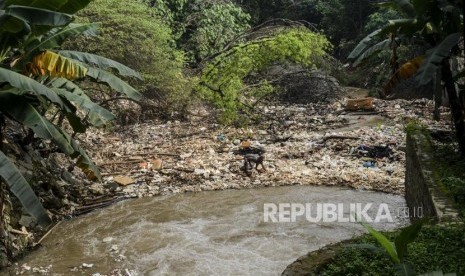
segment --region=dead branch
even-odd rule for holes
[[[346,139],[357,140],[361,138],[359,137],[347,136],[331,135],[329,136],[327,136],[323,138],[323,142],[325,142],[329,140],[336,139]]]
[[[51,228],[40,238],[38,242],[33,244],[33,247],[35,247],[41,244],[44,239],[58,226],[64,221],[60,221],[57,223]]]

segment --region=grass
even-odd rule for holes
[[[462,224],[451,224],[447,225],[424,226],[416,240],[408,246],[409,251],[408,262],[412,263],[417,273],[421,274],[430,271],[434,271],[441,270],[445,273],[450,272],[454,272],[458,275],[465,275],[465,226]],[[395,275],[395,271],[392,267],[392,263],[387,255],[370,250],[347,246],[342,246],[336,255],[330,262],[323,265],[315,271],[316,275],[324,275],[328,276],[341,275],[369,275],[390,276]],[[369,235],[366,235],[352,240],[352,244],[361,244],[365,243],[378,245],[375,239]],[[384,234],[391,240],[396,236],[397,232],[393,232]]]

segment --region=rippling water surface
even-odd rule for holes
[[[406,219],[396,217],[398,208],[405,207],[405,201],[402,197],[373,192],[348,190],[334,187],[290,186],[256,189],[218,191],[131,200],[119,203],[110,207],[63,223],[48,236],[40,249],[32,253],[20,263],[34,267],[51,265],[51,275],[90,275],[94,273],[107,274],[115,268],[132,271],[132,275],[278,275],[297,258],[324,245],[348,239],[365,231],[357,223],[313,222],[301,219],[293,223],[275,223],[265,222],[263,217],[264,203],[344,203],[347,208],[350,203],[373,203],[375,207],[371,208],[369,213],[374,217],[379,203],[386,203],[394,219],[393,223],[374,223],[375,228],[385,230],[392,229],[408,224]],[[75,272],[70,269],[84,264],[93,264],[93,267]],[[345,215],[349,214],[350,210],[345,210]]]

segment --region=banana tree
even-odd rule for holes
[[[114,90],[136,101],[141,99],[141,94],[125,82],[109,71],[117,71],[121,76],[141,78],[137,72],[115,61],[99,56],[87,53],[59,50],[59,46],[69,37],[79,35],[97,35],[99,27],[97,23],[81,24],[74,24],[72,14],[87,6],[91,0],[36,0],[32,1],[20,0],[0,1],[0,117],[7,117],[18,122],[33,131],[37,137],[53,141],[61,151],[76,160],[76,164],[91,180],[99,180],[101,177],[98,169],[78,143],[63,129],[54,124],[43,115],[48,108],[53,107],[63,114],[75,132],[84,132],[89,124],[99,127],[105,125],[115,117],[112,113],[95,103],[91,99],[74,81],[86,78],[99,83],[105,83]],[[4,153],[0,143],[0,175],[11,191],[20,201],[26,210],[43,225],[48,225],[50,220],[45,210],[27,182]],[[0,137],[2,137],[2,125],[0,125]]]
[[[354,49],[348,57],[354,64],[358,64],[383,49],[387,49],[393,45],[416,43],[426,50],[414,59],[399,67],[384,88],[387,95],[398,79],[404,79],[416,75],[415,80],[420,85],[432,85],[436,77],[440,76],[448,95],[454,124],[461,154],[465,157],[465,90],[457,91],[455,82],[464,74],[460,74],[454,78],[449,60],[460,53],[460,43],[463,39],[464,25],[463,11],[464,7],[463,1],[439,0],[392,0],[379,5],[384,7],[394,9],[403,14],[404,18],[389,21],[387,25],[364,38]],[[397,59],[391,63],[396,64]],[[397,57],[394,52],[393,58]]]

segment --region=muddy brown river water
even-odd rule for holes
[[[109,275],[115,268],[129,275],[278,275],[294,260],[310,251],[315,250],[325,245],[347,239],[366,231],[356,222],[326,222],[322,220],[330,213],[324,213],[319,221],[317,204],[325,206],[342,203],[343,209],[337,210],[339,219],[347,219],[352,211],[349,206],[358,203],[365,208],[369,203],[373,204],[367,213],[368,217],[375,218],[381,204],[388,209],[394,221],[388,222],[386,218],[377,223],[371,223],[376,229],[391,230],[408,224],[408,220],[397,212],[406,206],[403,197],[374,192],[349,190],[335,187],[309,186],[287,186],[255,189],[206,192],[129,200],[75,219],[64,222],[45,239],[42,247],[30,254],[18,264],[33,267],[49,267],[49,275]],[[296,222],[265,222],[264,211],[265,202],[267,214],[272,215],[272,206],[281,203],[294,203],[298,212],[300,204],[310,203],[313,222],[308,221],[304,215],[298,216]],[[283,220],[289,219],[288,213],[281,213]],[[285,204],[282,211],[291,210]]]

